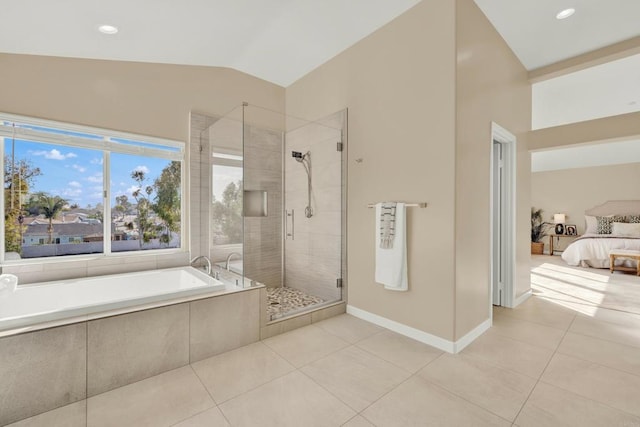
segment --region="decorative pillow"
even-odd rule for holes
[[[614,222],[618,222],[622,223],[624,221],[624,217],[620,216],[614,216],[606,217],[596,216],[597,224],[597,234],[611,234],[612,230],[612,225]]]
[[[631,223],[640,223],[640,214],[636,215],[628,215],[626,218],[626,222]]]
[[[595,216],[589,216],[585,215],[585,233],[588,234],[597,234],[597,220]]]
[[[640,237],[640,223],[624,223],[614,222],[612,225],[612,235],[622,236],[629,237]]]

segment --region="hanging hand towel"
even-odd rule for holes
[[[382,203],[381,212],[379,216],[380,236],[380,247],[384,249],[389,249],[393,247],[393,242],[395,234],[395,226],[396,204],[395,202],[386,202]]]
[[[395,211],[395,229],[392,248],[384,248],[381,246],[382,234],[380,228],[383,210],[383,203],[376,203],[376,259],[375,282],[385,285],[385,289],[399,291],[408,291],[407,269],[406,236],[406,209],[404,203],[397,203]]]

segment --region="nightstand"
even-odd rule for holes
[[[554,238],[558,238],[558,243],[560,238],[571,238],[571,242],[581,236],[579,235],[568,235],[550,234],[549,237],[549,253],[550,255],[554,255]]]

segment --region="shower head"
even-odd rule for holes
[[[292,152],[292,156],[296,161],[301,162],[307,158],[307,156],[309,153],[304,154],[304,156],[301,152],[293,151]]]

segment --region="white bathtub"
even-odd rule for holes
[[[105,316],[114,314],[113,311],[130,307],[143,307],[148,304],[181,299],[223,290],[227,287],[223,283],[192,267],[173,268],[60,281],[45,282],[18,287],[12,294],[0,296],[0,331],[24,327],[42,323],[59,321],[99,313]],[[80,321],[88,319],[76,319],[73,321]]]

